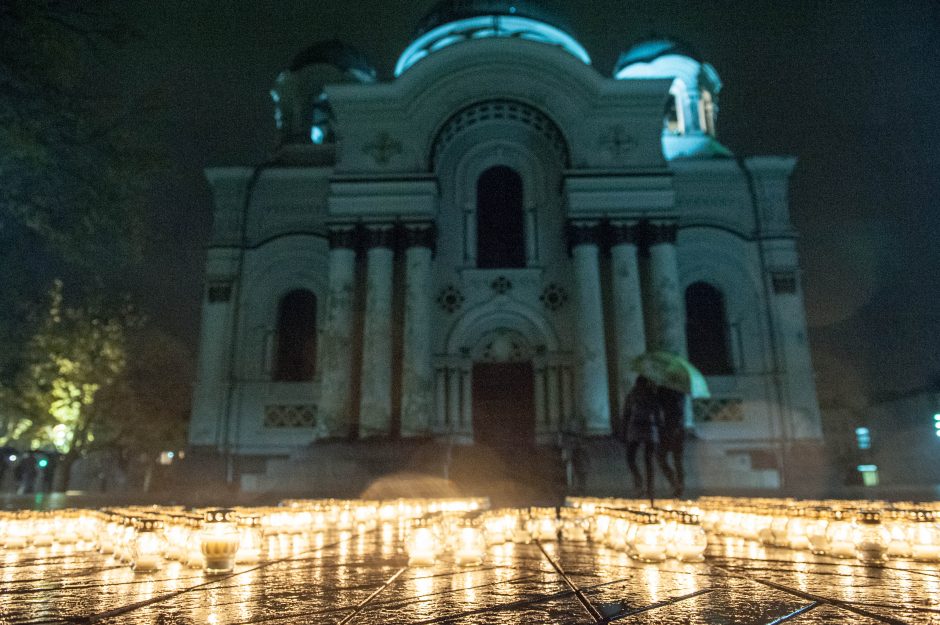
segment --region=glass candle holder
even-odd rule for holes
[[[15,514],[8,520],[3,538],[3,548],[11,550],[23,549],[28,546],[30,534],[29,525],[30,525],[29,514],[24,512],[20,512]]]
[[[664,541],[663,523],[656,515],[643,513],[636,520],[636,532],[632,541],[632,556],[640,561],[649,563],[660,562],[666,559],[666,545]]]
[[[436,561],[440,548],[440,542],[437,537],[432,528],[424,524],[418,523],[412,527],[406,542],[406,547],[409,558],[408,562],[409,566],[432,566]]]
[[[456,542],[454,546],[454,557],[455,563],[461,566],[474,566],[482,563],[485,555],[486,546],[484,536],[482,530],[478,527],[474,525],[464,525],[459,528]]]
[[[912,532],[912,527],[909,521],[908,513],[913,511],[894,509],[885,510],[883,524],[889,536],[886,554],[888,558],[909,558],[912,554],[911,536]]]
[[[131,566],[137,572],[151,572],[160,570],[163,565],[163,554],[166,548],[166,542],[163,535],[164,521],[157,519],[141,519],[136,522],[136,535],[132,549],[132,559]]]
[[[816,555],[825,555],[829,549],[828,545],[827,534],[828,527],[831,516],[831,509],[826,507],[814,507],[807,510],[807,523],[805,529],[807,539],[811,552]]]
[[[940,528],[932,511],[928,510],[917,509],[909,512],[909,541],[911,556],[914,560],[932,562],[940,561]]]
[[[683,512],[678,514],[675,527],[672,533],[670,551],[677,560],[685,562],[696,562],[704,560],[704,555],[708,542],[706,533],[700,524],[699,517],[693,514]]]
[[[46,512],[38,512],[33,519],[30,530],[31,537],[30,542],[33,547],[47,547],[52,545],[54,541],[54,527],[53,520],[50,514]]]
[[[833,557],[840,558],[855,558],[855,545],[853,537],[853,526],[849,519],[849,512],[843,510],[837,509],[832,511],[832,515],[829,521],[826,535],[827,549],[827,554]]]
[[[202,569],[205,565],[205,558],[202,551],[201,520],[194,516],[189,516],[186,521],[187,527],[186,538],[183,556],[180,561],[192,569]]]
[[[201,545],[201,551],[205,560],[205,569],[207,574],[222,574],[231,572],[234,568],[240,540],[234,511],[230,509],[209,510],[205,513],[203,529],[200,533]]]
[[[238,516],[239,545],[236,557],[236,563],[241,564],[251,564],[258,563],[262,559],[264,544],[264,540],[261,525],[261,518],[258,516]]]
[[[853,535],[856,557],[862,561],[879,561],[885,559],[890,538],[887,531],[881,522],[881,513],[876,510],[863,510],[857,514]]]

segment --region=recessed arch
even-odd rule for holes
[[[312,380],[315,374],[317,341],[317,297],[313,292],[305,289],[297,289],[291,291],[281,298],[278,309],[277,327],[275,337],[276,344],[273,377],[274,381],[291,382],[300,382]]]
[[[687,349],[690,361],[694,364],[706,375],[730,375],[734,373],[730,351],[728,325],[724,295],[719,289],[707,282],[700,281],[689,285],[685,292]]]

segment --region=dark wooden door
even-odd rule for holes
[[[475,442],[495,448],[516,448],[533,446],[535,441],[534,376],[532,363],[478,363],[473,366],[473,425]]]

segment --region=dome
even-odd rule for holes
[[[685,45],[669,39],[655,38],[634,44],[630,49],[620,55],[614,70],[614,76],[618,77],[625,68],[633,64],[644,63],[648,64],[663,56],[681,56],[699,62],[698,55]]]
[[[561,48],[586,64],[591,64],[590,55],[572,35],[565,19],[529,0],[445,0],[437,3],[419,23],[413,40],[402,54],[396,63],[395,76],[399,76],[420,60],[441,49],[460,42],[485,38],[508,38],[529,40]]]
[[[664,124],[662,140],[664,155],[668,161],[683,158],[724,158],[730,156],[730,152],[715,140],[718,105],[718,94],[722,86],[719,76],[711,65],[701,60],[691,47],[671,39],[654,37],[631,46],[627,51],[621,54],[614,69],[614,78],[620,80],[655,79],[672,80],[664,114]]]
[[[349,45],[337,40],[328,40],[314,43],[297,54],[293,59],[288,67],[288,71],[296,72],[313,65],[329,65],[363,83],[376,82],[376,70],[359,51]]]
[[[340,41],[329,40],[314,43],[303,50],[294,57],[286,70],[280,74],[270,92],[274,105],[275,124],[281,132],[282,143],[296,143],[307,142],[315,144],[329,143],[333,141],[333,113],[325,91],[327,84],[354,83],[371,84],[376,82],[376,71],[363,55],[354,48]]]

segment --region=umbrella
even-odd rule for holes
[[[706,380],[702,373],[686,359],[678,355],[662,351],[657,351],[644,354],[634,359],[631,364],[631,368],[636,372],[646,377],[658,385],[688,394],[693,398],[709,398],[710,394]]]

